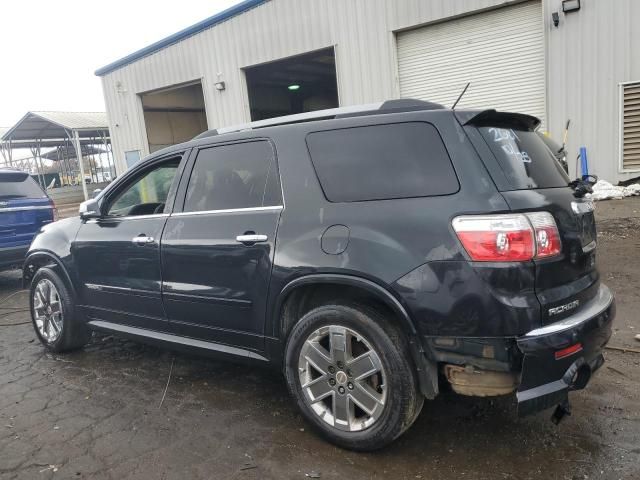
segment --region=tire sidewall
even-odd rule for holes
[[[391,337],[396,333],[387,331],[372,318],[374,312],[366,312],[352,306],[338,305],[318,307],[308,313],[293,327],[287,342],[285,354],[285,374],[288,386],[305,418],[328,439],[339,446],[355,450],[372,450],[380,448],[391,442],[407,428],[407,395],[416,395],[415,377],[408,360]],[[370,428],[356,432],[347,432],[336,429],[319,418],[307,403],[298,374],[298,364],[301,348],[310,334],[319,328],[328,325],[340,325],[351,329],[363,337],[377,353],[383,365],[387,387],[386,404],[382,414]]]

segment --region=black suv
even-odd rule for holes
[[[464,395],[486,396],[516,393],[520,415],[556,406],[558,420],[567,406],[568,391],[583,388],[603,362],[602,350],[609,338],[615,310],[612,292],[601,283],[595,266],[596,236],[592,203],[583,199],[535,131],[540,121],[531,116],[494,111],[451,110],[426,102],[399,100],[373,105],[303,114],[204,133],[194,140],[156,152],[81,206],[80,216],[45,226],[32,243],[23,273],[31,289],[31,310],[36,333],[46,347],[56,353],[82,347],[96,330],[112,332],[159,344],[271,365],[284,371],[289,388],[306,419],[335,444],[357,450],[377,449],[401,435],[419,415],[425,398],[433,399],[445,384]]]

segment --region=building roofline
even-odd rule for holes
[[[103,76],[147,56],[209,28],[251,9],[269,1],[270,0],[245,0],[240,3],[180,31],[152,44],[107,65],[96,70],[95,76]]]

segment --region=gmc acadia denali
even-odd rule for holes
[[[90,340],[92,330],[112,332],[162,345],[275,366],[284,372],[290,391],[306,419],[329,440],[347,449],[368,450],[384,447],[410,427],[422,409],[424,399],[433,399],[446,381],[456,393],[479,396],[516,394],[519,414],[524,415],[556,406],[556,422],[568,409],[568,391],[584,388],[593,372],[601,366],[615,311],[613,296],[596,271],[596,232],[592,203],[583,198],[586,190],[580,179],[572,183],[536,131],[540,121],[532,116],[488,110],[451,110],[430,102],[396,100],[378,104],[308,113],[205,132],[193,140],[152,154],[80,207],[80,216],[44,226],[31,245],[24,267],[35,331],[44,346],[55,353],[80,348]]]

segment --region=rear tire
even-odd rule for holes
[[[385,447],[410,427],[420,413],[424,400],[419,390],[414,368],[408,354],[408,343],[399,329],[370,307],[356,304],[333,304],[319,307],[305,314],[293,328],[287,341],[285,353],[285,374],[288,386],[304,416],[327,440],[341,447],[358,451],[369,451]]]
[[[55,271],[47,267],[43,267],[37,271],[32,280],[30,291],[30,307],[33,327],[41,343],[49,350],[56,353],[60,353],[78,349],[87,344],[93,334],[76,312],[74,299],[63,281]]]

